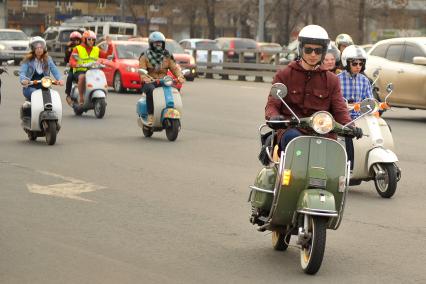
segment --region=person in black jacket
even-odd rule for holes
[[[64,62],[68,65],[72,51],[76,46],[80,45],[82,36],[80,32],[79,31],[75,31],[70,34],[70,41],[67,43],[65,51]],[[71,105],[72,101],[70,95],[72,84],[73,76],[73,72],[72,68],[69,69],[66,84],[65,94],[66,92],[66,100],[69,105]]]

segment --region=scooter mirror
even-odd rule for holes
[[[148,75],[148,71],[142,68],[141,68],[137,70],[139,71],[138,72],[141,74]]]
[[[14,70],[13,73],[15,76],[19,76],[19,70]]]
[[[372,98],[367,98],[362,101],[360,105],[360,110],[361,114],[370,113],[377,111],[379,107],[377,100],[376,100]]]
[[[188,69],[183,69],[182,72],[183,75],[185,76],[190,74],[190,70]]]
[[[285,85],[281,83],[276,83],[274,84],[273,84],[270,91],[270,95],[273,96],[283,99],[285,98],[288,92],[286,85]]]
[[[376,69],[373,73],[372,75],[374,79],[378,77],[379,73],[379,69]]]
[[[394,89],[394,87],[392,83],[389,83],[386,87],[386,91],[389,93],[393,91]]]

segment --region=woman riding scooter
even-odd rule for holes
[[[53,61],[51,57],[48,55],[45,41],[41,36],[37,36],[30,39],[29,45],[31,50],[26,56],[23,60],[23,63],[20,70],[19,79],[22,85],[24,86],[23,91],[24,96],[27,101],[31,101],[31,95],[34,90],[41,88],[41,85],[33,85],[29,86],[30,82],[34,80],[39,80],[45,76],[49,76],[51,72],[54,78],[58,80],[58,84],[62,86],[63,82],[61,79],[61,75],[59,71]]]
[[[184,77],[179,67],[178,68],[172,54],[167,50],[165,48],[165,36],[160,32],[152,32],[149,37],[149,48],[146,52],[142,54],[139,60],[139,67],[148,71],[147,75],[141,73],[141,78],[143,82],[142,92],[146,93],[148,115],[147,122],[147,126],[152,126],[154,122],[153,90],[161,85],[158,80],[166,76],[169,69],[181,84],[185,81]],[[155,82],[151,79],[157,80]]]
[[[343,97],[346,99],[349,104],[356,102],[360,102],[366,98],[371,98],[373,97],[370,83],[368,78],[360,73],[364,72],[367,59],[367,53],[360,47],[355,45],[351,45],[343,50],[341,62],[345,70],[337,76],[340,80]],[[354,163],[354,150],[352,138],[345,137],[345,141],[348,158],[351,162],[351,169],[353,169]],[[352,119],[354,119],[359,116],[359,113],[352,110],[350,114]]]

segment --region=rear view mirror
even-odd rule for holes
[[[426,65],[426,57],[415,56],[417,57],[413,57],[413,64],[420,65]]]
[[[138,72],[141,74],[148,75],[148,71],[142,68],[141,68],[137,70],[139,71]]]
[[[371,99],[369,98],[363,100],[360,105],[360,110],[361,114],[370,113],[377,111],[379,106],[378,107],[378,103],[375,99]]]
[[[394,87],[392,83],[389,83],[386,87],[386,91],[389,93],[393,91],[394,89]]]
[[[287,88],[284,84],[280,83],[276,83],[274,84],[273,84],[270,91],[270,95],[280,99],[284,99],[286,96],[288,92]]]
[[[19,76],[19,72],[20,74],[19,70],[14,70],[13,73],[15,76]]]

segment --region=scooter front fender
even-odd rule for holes
[[[394,163],[398,161],[398,159],[395,153],[388,149],[385,149],[381,147],[378,147],[373,149],[369,152],[368,159],[368,169],[371,169],[372,165],[376,163]]]
[[[98,98],[105,98],[106,96],[106,92],[103,90],[94,90],[92,93],[91,98],[92,100]]]
[[[336,210],[335,199],[333,194],[325,190],[319,189],[307,189],[302,191],[299,197],[297,205],[297,212],[299,213],[311,215],[330,217],[337,217],[338,213]]]

